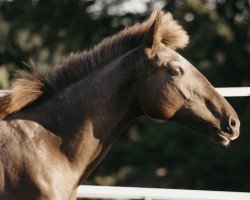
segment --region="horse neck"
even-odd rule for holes
[[[91,74],[73,86],[67,89],[61,94],[53,99],[46,106],[40,108],[48,111],[48,115],[54,115],[49,119],[52,119],[46,126],[62,139],[62,144],[59,149],[65,154],[81,177],[85,178],[101,160],[107,152],[121,132],[130,121],[142,114],[137,104],[136,97],[137,90],[136,87],[136,78],[137,72],[135,67],[138,57],[138,50],[134,50],[124,56],[119,58],[99,71]]]

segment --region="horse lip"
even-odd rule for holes
[[[219,143],[225,146],[226,147],[229,145],[231,140],[225,136],[219,133],[218,134],[214,134],[210,135],[213,142],[215,143]]]
[[[218,142],[227,147],[230,143],[231,139],[232,138],[228,137],[229,136],[222,133],[224,132],[218,132],[214,134],[211,134],[211,138],[213,142],[217,143]]]
[[[222,133],[218,133],[218,134],[223,136],[232,141],[233,140],[237,139],[239,136],[239,132],[236,134],[232,134],[222,131],[220,132]]]

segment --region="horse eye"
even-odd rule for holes
[[[172,68],[170,71],[170,73],[173,77],[174,76],[182,75],[183,74],[183,70],[179,67],[174,67],[176,68]]]

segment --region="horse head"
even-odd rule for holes
[[[138,100],[141,107],[144,112],[151,117],[166,120],[172,120],[186,125],[198,131],[207,133],[216,141],[221,143],[226,146],[233,140],[239,136],[239,132],[240,122],[236,113],[224,97],[221,96],[210,83],[197,69],[178,53],[174,50],[177,48],[182,48],[188,44],[188,37],[186,33],[182,28],[172,17],[169,13],[163,13],[159,11],[155,14],[155,19],[150,29],[144,39],[140,47],[141,57],[140,62],[139,85]]]

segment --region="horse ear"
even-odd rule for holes
[[[156,48],[160,43],[162,39],[162,12],[160,11],[156,11],[155,18],[155,19],[145,36],[142,42],[141,47],[141,48],[146,55],[146,56],[150,57],[154,56]]]

